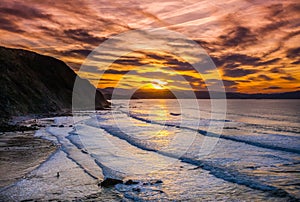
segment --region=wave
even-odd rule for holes
[[[289,117],[299,118],[299,116],[298,115],[288,114],[280,114],[280,116],[284,116],[281,118],[272,116],[262,115],[263,114],[257,115],[252,114],[246,113],[248,114],[238,113],[230,112],[228,109],[226,113],[228,115],[240,116],[243,117],[247,117],[263,119],[274,121],[281,121],[285,120],[286,117],[291,118]],[[210,114],[224,114],[224,112],[213,111],[206,109],[201,108],[200,111],[202,112],[206,112]],[[195,108],[186,107],[185,109],[196,110]],[[298,121],[296,120],[292,121],[295,123],[298,123]]]
[[[245,174],[238,172],[238,170],[230,168],[217,165],[212,162],[192,158],[185,155],[179,156],[176,154],[159,150],[151,147],[151,144],[146,144],[138,139],[131,136],[121,131],[117,126],[99,125],[96,120],[92,119],[86,121],[85,124],[92,127],[104,129],[108,134],[117,137],[140,149],[147,151],[154,152],[164,156],[177,159],[185,163],[187,163],[208,171],[213,175],[218,178],[222,179],[226,181],[249,187],[255,189],[270,192],[272,195],[280,192],[282,197],[287,197],[294,199],[289,193],[284,190],[274,186],[269,185],[259,181],[257,177],[253,176],[249,176]]]
[[[96,168],[98,167],[93,166],[93,169],[87,169],[87,167],[91,167],[93,162],[88,164],[88,166],[84,165],[88,163],[85,161],[81,159],[87,159],[86,156],[90,154],[82,153],[81,149],[78,148],[82,147],[83,149],[83,145],[79,139],[75,141],[74,136],[72,139],[70,135],[67,134],[74,132],[72,129],[68,130],[54,128],[50,128],[52,127],[46,129],[47,132],[57,138],[57,140],[60,145],[60,149],[65,153],[68,159],[69,159],[76,164],[80,168],[88,175],[94,179],[99,179],[103,178],[103,176],[98,174],[103,173],[101,172]],[[76,142],[78,144],[73,144]]]
[[[153,120],[149,120],[132,114],[131,113],[127,113],[128,116],[135,119],[151,124],[165,125],[166,126],[195,131],[202,135],[212,137],[220,138],[237,142],[239,142],[258,147],[265,148],[269,149],[282,151],[295,153],[300,154],[300,147],[299,149],[295,148],[289,148],[275,145],[263,143],[251,140],[241,139],[243,138],[231,136],[218,134],[210,132],[209,132],[205,130],[196,129],[171,123],[161,123]],[[122,112],[125,113],[127,112]]]

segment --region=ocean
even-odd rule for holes
[[[95,181],[105,178],[114,178],[126,181],[131,180],[136,183],[119,184],[115,185],[115,191],[125,201],[295,201],[300,200],[300,100],[213,100],[214,104],[209,100],[155,100],[132,100],[128,102],[123,100],[113,101],[112,110],[107,110],[94,112],[88,111],[77,111],[73,117],[58,117],[53,119],[55,124],[73,127],[48,127],[37,132],[37,136],[49,139],[61,145],[61,149],[46,162],[33,172],[33,176],[42,176],[38,178],[32,177],[17,183],[5,191],[8,195],[13,195],[16,191],[26,187],[26,192],[19,191],[18,195],[24,195],[23,199],[36,197],[46,199],[57,198],[68,199],[97,192],[101,189],[92,185]],[[63,179],[59,184],[51,173],[55,173],[59,170]],[[72,163],[62,162],[67,157]]]

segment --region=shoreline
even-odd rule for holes
[[[11,186],[26,176],[45,162],[55,153],[57,152],[59,148],[57,145],[50,141],[42,138],[36,137],[34,135],[36,131],[32,131],[20,132],[14,131],[16,132],[6,132],[0,135],[0,189],[4,191],[7,187]]]
[[[103,180],[102,171],[96,179],[87,174],[81,167],[72,160],[72,156],[69,155],[65,148],[55,136],[47,131],[47,128],[56,125],[55,128],[63,130],[72,130],[68,124],[54,122],[54,117],[47,118],[28,120],[19,124],[19,126],[25,126],[35,121],[39,125],[45,125],[37,130],[21,132],[20,131],[8,132],[3,132],[0,136],[0,182],[2,183],[0,189],[0,201],[16,201],[31,200],[35,201],[46,200],[88,201],[92,201],[96,199],[99,201],[121,201],[120,194],[111,189],[103,189],[97,185]],[[14,147],[10,146],[9,149],[5,149],[5,145],[12,143],[11,139],[18,139],[13,141],[15,143]],[[14,156],[5,154],[5,152],[16,152]],[[43,148],[52,148],[47,153]],[[33,160],[34,164],[27,163],[30,159]],[[12,174],[6,174],[10,169]],[[19,155],[19,159],[13,158]],[[59,127],[63,124],[65,127]],[[61,119],[57,117],[55,119]],[[36,157],[43,156],[40,158]]]
[[[211,190],[207,183],[214,184],[213,193],[221,199],[225,199],[228,194],[218,191],[218,188],[225,189],[232,194],[231,199],[241,199],[252,196],[252,200],[257,200],[271,201],[275,199],[279,199],[294,200],[293,195],[289,195],[282,189],[275,187],[270,191],[257,189],[252,187],[260,181],[252,181],[248,186],[235,181],[229,181],[225,174],[225,170],[216,174],[199,166],[198,167],[182,161],[173,165],[171,169],[162,170],[160,172],[149,175],[137,176],[131,174],[124,176],[123,182],[113,187],[103,188],[100,182],[116,172],[113,168],[113,173],[107,172],[102,166],[98,164],[94,156],[77,144],[77,138],[75,134],[79,135],[81,130],[86,129],[84,130],[88,135],[97,134],[101,131],[101,137],[114,142],[121,147],[132,153],[145,156],[147,152],[139,148],[127,141],[122,140],[114,134],[108,133],[95,127],[93,128],[89,125],[83,124],[85,119],[89,117],[84,115],[74,122],[73,118],[68,116],[62,117],[54,117],[35,120],[39,124],[43,124],[47,127],[42,127],[32,136],[45,139],[56,145],[58,149],[54,152],[43,162],[32,171],[12,185],[0,190],[0,200],[5,201],[18,201],[25,200],[38,201],[47,200],[88,201],[119,201],[123,199],[142,199],[150,197],[165,199],[169,201],[177,199],[192,199],[189,193],[191,189],[198,193],[195,196],[212,200],[209,194]],[[102,149],[98,155],[104,158],[112,153],[119,159],[129,159],[121,153],[115,152],[111,147],[98,147]],[[162,155],[152,154],[157,158],[167,160]],[[162,182],[157,184],[153,183],[153,179]],[[234,180],[242,179],[236,174]],[[183,187],[181,185],[187,181],[189,183]],[[77,133],[73,133],[75,128],[78,129]],[[243,195],[242,193],[252,193],[251,195],[247,194]],[[99,138],[92,141],[100,141]],[[74,127],[77,123],[79,128]],[[135,158],[129,157],[136,160],[141,158]],[[188,193],[184,191],[187,187]],[[109,157],[107,160],[114,159]],[[187,177],[185,173],[189,173]],[[196,180],[193,176],[197,176]]]

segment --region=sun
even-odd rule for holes
[[[161,81],[161,80],[156,79],[151,82],[153,83],[151,83],[153,88],[156,89],[163,89],[166,87],[164,86],[168,84],[168,82]]]

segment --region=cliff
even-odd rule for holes
[[[31,114],[39,114],[58,113],[67,110],[71,110],[72,106],[72,97],[73,87],[77,74],[63,62],[55,58],[38,54],[30,51],[0,47],[0,102],[0,122],[7,120],[13,116],[17,116]],[[87,99],[85,91],[95,91],[95,107],[98,109],[102,109],[110,105],[103,96],[101,92],[97,90],[86,80],[81,79],[82,83],[84,83],[84,88],[77,97],[81,101],[83,102]]]

